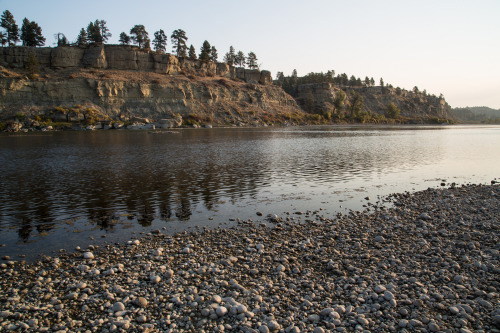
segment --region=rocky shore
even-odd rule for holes
[[[499,243],[500,189],[498,185],[471,185],[391,195],[387,200],[395,201],[391,209],[372,204],[373,212],[353,212],[330,220],[311,212],[303,215],[270,216],[271,225],[255,221],[239,221],[239,227],[228,229],[208,229],[167,236],[160,230],[120,245],[92,246],[52,258],[46,257],[33,264],[4,260],[0,266],[0,331],[121,332],[317,332],[500,332],[500,288]]]

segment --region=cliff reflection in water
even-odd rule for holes
[[[308,198],[319,186],[325,191],[323,201],[327,201],[332,192],[348,183],[354,186],[363,186],[381,177],[400,174],[438,163],[447,153],[441,142],[443,138],[440,128],[423,131],[407,129],[401,130],[357,130],[336,128],[297,129],[236,129],[184,130],[177,133],[152,134],[145,132],[123,131],[89,132],[64,132],[38,136],[5,136],[0,138],[0,156],[3,182],[0,191],[0,231],[15,228],[21,240],[28,241],[33,234],[49,233],[63,223],[84,218],[100,229],[113,230],[120,224],[129,221],[146,227],[157,221],[191,221],[195,217],[207,220],[208,213],[233,209],[236,204],[244,216],[235,217],[248,218],[254,216],[255,208],[269,197],[268,192],[276,196],[285,195],[294,189]]]

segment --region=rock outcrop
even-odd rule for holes
[[[16,69],[24,68],[30,53],[34,54],[43,69],[52,69],[57,70],[75,68],[113,69],[118,70],[131,70],[170,74],[190,73],[196,75],[219,76],[231,79],[240,79],[246,82],[265,84],[272,84],[272,77],[269,71],[252,70],[243,68],[235,68],[224,63],[193,61],[186,59],[179,59],[175,56],[170,54],[159,54],[141,50],[133,46],[111,45],[94,45],[86,47],[69,46],[50,48],[38,48],[17,46],[0,48],[0,66]]]
[[[346,94],[346,105],[348,105],[352,92],[358,93],[363,96],[363,111],[381,114],[385,113],[389,104],[393,103],[401,110],[401,116],[412,118],[433,119],[431,118],[448,119],[452,119],[451,108],[444,98],[395,88],[375,86],[377,87],[348,87],[343,89]],[[336,95],[341,89],[337,86],[330,83],[317,83],[313,84],[298,85],[298,94],[297,101],[303,106],[308,103],[313,103],[313,107],[317,110],[333,110],[333,103]]]

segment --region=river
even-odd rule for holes
[[[0,134],[0,170],[2,178],[0,192],[0,256],[8,255],[18,260],[19,253],[33,259],[38,254],[52,255],[60,249],[72,249],[76,246],[123,241],[151,230],[164,228],[167,233],[221,225],[225,227],[236,225],[237,219],[263,221],[269,213],[285,216],[299,212],[318,211],[323,217],[332,218],[339,212],[370,209],[380,197],[394,192],[413,191],[447,184],[488,183],[500,176],[500,126],[323,126],[313,127],[189,129],[160,132],[113,130],[108,131],[35,133],[22,135]]]

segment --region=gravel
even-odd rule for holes
[[[421,192],[394,194],[388,197],[394,204],[391,208],[375,207],[372,213],[352,212],[331,220],[316,214],[298,222],[293,216],[272,216],[273,225],[239,220],[239,227],[227,229],[205,229],[199,232],[184,232],[169,236],[156,232],[120,245],[93,246],[56,257],[44,257],[33,264],[4,260],[0,265],[0,331],[121,332],[349,332],[356,331],[383,332],[408,331],[431,332],[500,332],[500,289],[499,246],[500,188],[496,185],[469,185],[444,189],[429,189]]]

